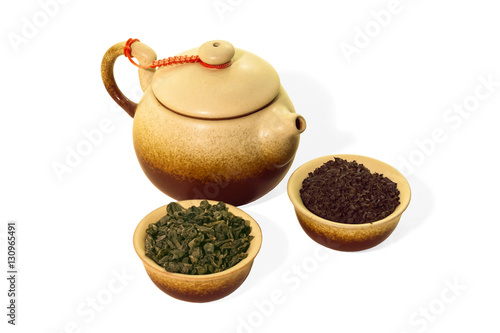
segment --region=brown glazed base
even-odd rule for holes
[[[203,288],[196,284],[196,282],[191,285],[188,283],[175,283],[175,281],[169,281],[169,283],[163,283],[162,279],[156,276],[155,273],[146,268],[148,275],[152,281],[158,288],[171,297],[184,301],[196,303],[200,303],[211,302],[226,297],[235,291],[246,279],[249,274],[252,264],[251,264],[240,272],[237,276],[232,279],[225,279],[223,285],[217,284],[212,285],[208,282]]]
[[[302,228],[309,237],[316,242],[322,245],[335,250],[347,252],[362,251],[373,247],[381,243],[389,237],[395,229],[397,224],[395,224],[384,232],[373,237],[368,237],[360,239],[352,238],[351,239],[342,237],[338,239],[332,237],[332,235],[326,235],[308,226],[308,224],[303,222],[299,216],[298,220]]]
[[[224,202],[236,206],[244,205],[257,199],[266,194],[279,184],[288,171],[293,161],[293,159],[283,167],[268,171],[258,177],[254,177],[241,180],[226,181],[222,183],[212,182],[206,182],[196,179],[182,179],[178,178],[152,167],[147,163],[137,154],[139,162],[144,172],[150,181],[161,191],[170,197],[176,200],[204,199]]]

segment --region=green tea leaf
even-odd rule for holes
[[[167,205],[166,215],[157,222],[149,225],[146,232],[147,236],[145,241],[146,255],[170,272],[186,274],[209,274],[222,271],[235,265],[247,256],[247,251],[253,238],[250,234],[251,230],[250,222],[231,213],[223,202],[212,205],[204,199],[199,206],[192,206],[186,209],[179,204],[174,202]]]
[[[176,202],[171,202],[173,203],[168,204],[166,208],[167,214],[174,217],[176,212],[180,212],[184,210],[184,209],[181,205]]]

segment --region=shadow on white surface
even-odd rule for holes
[[[275,221],[261,214],[250,211],[248,213],[258,222],[262,230],[263,240],[261,248],[259,253],[255,259],[253,266],[248,277],[237,290],[225,298],[228,300],[241,295],[250,291],[254,288],[258,288],[259,282],[268,275],[273,274],[280,269],[280,263],[285,263],[287,255],[289,251],[289,242],[284,232]]]
[[[388,247],[398,242],[403,239],[414,230],[423,224],[429,216],[434,206],[434,201],[432,193],[429,187],[417,177],[411,176],[408,180],[410,184],[412,195],[410,203],[406,211],[404,212],[398,225],[392,234],[383,242],[377,246],[366,251],[374,251]]]
[[[341,152],[347,146],[354,141],[354,134],[340,131],[335,124],[335,103],[333,98],[329,89],[312,77],[306,75],[302,72],[281,72],[280,76],[282,84],[287,92],[294,105],[296,112],[304,117],[307,125],[306,130],[301,134],[300,143],[293,164],[284,179],[269,193],[249,205],[250,206],[274,199],[286,192],[288,178],[299,166],[308,161],[315,158],[326,155]]]

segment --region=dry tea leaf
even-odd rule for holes
[[[167,215],[161,218],[158,222],[150,224],[146,232],[146,238],[145,247],[146,255],[170,272],[195,275],[207,274],[220,272],[235,265],[247,256],[246,252],[252,240],[250,222],[229,212],[227,206],[222,202],[212,206],[205,199],[198,207],[193,206],[186,209],[176,202],[170,203],[166,208]]]
[[[399,191],[396,183],[378,173],[371,173],[363,164],[359,164],[355,161],[351,162],[336,157],[327,162],[313,172],[304,180],[300,192],[301,198],[306,208],[315,214],[327,220],[343,223],[353,224],[370,223],[384,218],[391,214],[399,204]]]

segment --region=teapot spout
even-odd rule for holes
[[[306,127],[306,122],[304,118],[301,115],[295,114],[295,126],[298,133],[299,134],[300,134],[305,131]]]
[[[260,144],[265,160],[271,165],[277,168],[283,167],[292,161],[298,148],[300,138],[300,134],[304,132],[306,128],[306,120],[300,115],[294,112],[293,106],[285,104],[278,104],[273,107],[265,118],[260,131]]]

